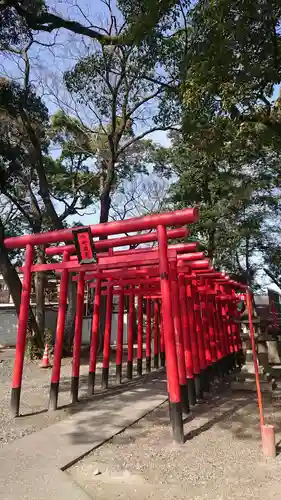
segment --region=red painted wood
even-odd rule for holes
[[[197,208],[187,208],[187,209],[133,218],[120,221],[116,221],[89,226],[93,236],[106,236],[120,234],[130,232],[154,229],[160,224],[163,226],[169,226],[176,225],[181,226],[190,223],[197,222],[199,215]],[[60,230],[34,234],[13,237],[5,239],[5,245],[7,249],[20,248],[24,248],[27,244],[36,245],[47,245],[60,242],[69,241],[73,241],[73,229],[81,229],[80,228],[68,228]]]

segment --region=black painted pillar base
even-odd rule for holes
[[[227,374],[230,374],[232,371],[233,367],[231,355],[230,353],[225,359],[225,364],[227,372]]]
[[[194,378],[192,379],[187,379],[187,383],[188,397],[189,403],[192,407],[193,406],[196,404],[196,398],[195,385]]]
[[[90,397],[94,394],[95,378],[95,372],[89,372],[88,375],[88,388],[87,392],[89,398]]]
[[[230,371],[232,372],[234,371],[236,366],[235,354],[234,352],[230,354]]]
[[[58,397],[59,387],[59,382],[54,383],[53,381],[50,386],[49,404],[48,408],[50,411],[54,411],[57,410]]]
[[[231,353],[228,358],[228,369],[229,373],[232,373],[233,369],[233,357]]]
[[[235,365],[235,370],[236,372],[240,371],[242,364],[241,366],[241,361],[240,352],[236,352],[234,353]]]
[[[18,417],[19,415],[20,401],[21,387],[17,387],[19,388],[12,388],[11,395],[11,412],[13,417]]]
[[[228,375],[229,371],[228,364],[228,359],[229,358],[226,357],[222,358],[221,363],[221,364],[224,377],[227,375]]]
[[[79,376],[75,376],[77,377],[72,377],[71,382],[71,389],[72,403],[76,403],[78,400],[79,381]]]
[[[228,372],[226,361],[225,357],[224,359],[223,357],[220,362],[221,370],[223,378],[223,380],[224,380]]]
[[[235,368],[236,372],[240,367],[239,360],[239,352],[235,352],[234,356],[235,358]]]
[[[182,385],[180,385],[180,389],[181,401],[182,411],[186,414],[188,414],[190,411],[188,395],[188,389],[186,384]]]
[[[102,371],[102,382],[101,384],[103,389],[107,389],[108,387],[109,370],[109,368],[103,368]]]
[[[242,348],[239,352],[238,350],[237,357],[238,365],[240,369],[241,369],[241,368],[245,363],[245,356],[243,351]]]
[[[209,366],[205,371],[201,372],[200,376],[201,380],[201,385],[203,393],[204,392],[210,392],[210,373]]]
[[[230,370],[233,371],[235,368],[235,353],[231,353],[229,359],[230,366]]]
[[[154,368],[157,369],[159,368],[159,356],[160,355],[156,354],[154,356]]]
[[[180,444],[184,443],[183,423],[182,418],[182,410],[181,403],[174,403],[170,401],[169,402],[169,411],[171,426],[172,427],[173,439],[175,442]]]
[[[140,377],[142,374],[142,359],[137,359],[137,373]]]
[[[201,381],[201,374],[195,374],[194,380],[195,384],[195,388],[196,398],[198,400],[202,400],[203,398],[203,391]]]
[[[219,383],[223,383],[224,382],[224,378],[225,372],[224,367],[222,361],[224,360],[220,359],[217,363],[217,376]]]
[[[219,377],[218,364],[217,360],[216,362],[214,362],[212,366],[214,377],[214,379],[218,379]]]
[[[133,365],[132,361],[128,361],[127,364],[127,378],[130,380],[132,380],[133,376]]]
[[[224,382],[226,376],[228,371],[226,367],[224,357],[217,362],[217,376],[220,383]]]
[[[151,357],[147,357],[146,360],[146,373],[150,373],[151,371]]]
[[[160,355],[160,361],[161,367],[165,367],[165,352],[161,352]]]
[[[122,382],[122,365],[116,365],[116,384],[120,385]]]
[[[207,373],[209,385],[213,382],[214,382],[215,376],[215,370],[213,365],[209,365],[207,368],[206,373]]]

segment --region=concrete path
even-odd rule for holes
[[[62,471],[107,440],[138,420],[164,402],[167,398],[166,380],[163,375],[157,378],[149,377],[148,382],[141,381],[122,393],[99,400],[94,399],[72,416],[49,427],[4,446],[0,450],[0,498],[7,500],[59,500],[63,499],[72,500],[85,500],[90,497]]]

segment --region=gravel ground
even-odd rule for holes
[[[148,416],[108,442],[72,467],[68,471],[76,483],[87,492],[90,498],[101,500],[126,499],[148,499],[237,500],[246,500],[259,499],[274,500],[281,499],[280,456],[275,459],[265,459],[262,454],[260,443],[258,411],[254,395],[246,392],[235,393],[228,391],[209,398],[207,402],[195,408],[187,419],[184,428],[186,439],[185,444],[180,446],[171,443],[167,404],[163,405]],[[265,396],[266,422],[275,424],[277,444],[281,437],[281,404],[280,399],[271,400],[270,396]]]
[[[87,393],[88,356],[82,359],[80,374],[79,403],[75,405],[70,405],[71,363],[71,358],[62,359],[60,390],[58,403],[60,408],[54,412],[47,412],[48,404],[49,390],[51,375],[51,369],[40,369],[38,360],[37,362],[26,361],[24,367],[22,389],[21,395],[20,418],[12,418],[10,412],[11,380],[13,367],[14,349],[3,349],[0,353],[0,447],[25,435],[41,429],[60,420],[81,409],[81,405],[86,405]],[[96,393],[98,397],[104,393],[99,387],[101,379],[101,363],[98,363],[96,381]],[[109,385],[112,389],[107,392],[111,393],[117,388],[115,384],[115,368],[113,365],[109,374]],[[123,373],[126,374],[126,367],[124,363]],[[126,383],[122,386],[122,390],[126,390]]]
[[[152,499],[233,500],[250,500],[254,499],[281,500],[280,456],[275,460],[265,460],[262,455],[260,444],[258,413],[254,396],[250,393],[237,393],[225,392],[215,394],[205,403],[197,406],[186,420],[185,429],[186,442],[183,446],[172,445],[166,404],[161,407],[110,441],[68,470],[74,480],[88,493],[90,498],[101,500],[125,499]],[[82,403],[73,406],[69,405],[70,395],[71,359],[64,359],[62,363],[59,403],[61,409],[56,412],[47,412],[50,377],[52,371],[39,369],[38,362],[25,362],[22,391],[21,418],[13,419],[10,415],[10,388],[14,351],[6,350],[0,353],[0,446],[40,429],[66,417],[86,404],[88,361],[84,360],[81,365],[80,396]],[[275,425],[277,443],[281,438],[281,398],[274,400],[265,395],[266,421]],[[114,388],[114,366],[110,376],[110,385]],[[97,381],[98,388],[101,367],[99,363]],[[97,398],[102,397],[102,391],[97,390]],[[122,389],[126,391],[126,383]]]

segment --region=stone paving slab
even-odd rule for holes
[[[85,500],[89,498],[87,494],[77,486],[63,470],[115,435],[134,423],[168,399],[165,376],[163,374],[146,382],[133,387],[121,394],[110,396],[101,401],[93,400],[79,412],[74,414],[70,417],[33,434],[26,436],[0,448],[0,498],[7,500],[45,500],[50,499]]]

